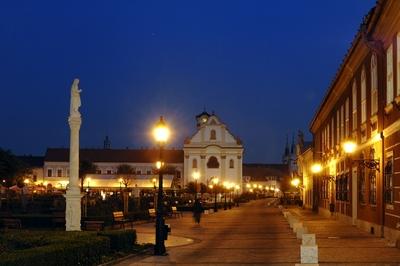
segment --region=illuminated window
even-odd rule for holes
[[[197,168],[197,159],[193,159],[192,164],[192,168]]]
[[[356,81],[354,81],[352,87],[352,129],[353,131],[357,129],[357,88]]]
[[[373,115],[377,113],[378,107],[378,78],[377,59],[376,54],[373,54],[371,58],[371,114]]]
[[[62,177],[62,169],[57,169],[57,177]]]
[[[384,171],[385,177],[385,202],[389,204],[392,204],[394,200],[393,181],[393,154],[390,154],[387,158],[385,167]]]
[[[366,174],[365,167],[361,166],[359,168],[359,202],[362,203],[366,203]],[[364,157],[362,154],[360,159],[363,160],[364,158]]]
[[[48,168],[47,171],[47,175],[48,177],[52,177],[53,174],[51,173],[53,172],[51,168]]]
[[[386,78],[387,86],[386,104],[390,104],[393,100],[393,45],[391,44],[387,50],[386,54],[387,64],[387,74]]]
[[[361,123],[365,123],[366,121],[367,102],[366,93],[366,75],[364,67],[362,70],[361,77]]]

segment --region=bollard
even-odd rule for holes
[[[301,265],[305,264],[310,265],[318,265],[318,246],[316,245],[315,234],[303,234],[302,237],[302,244],[300,248],[301,261]]]
[[[298,239],[302,239],[304,234],[308,233],[308,229],[305,227],[300,227],[302,228],[298,228],[296,232],[296,238]]]
[[[294,224],[293,222],[293,228],[292,228],[294,233],[296,233],[298,229],[303,227],[303,223],[299,222],[295,222]]]

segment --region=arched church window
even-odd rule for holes
[[[192,164],[192,168],[197,168],[197,159],[193,159]]]
[[[229,168],[234,168],[234,160],[232,159],[230,159],[229,164]]]
[[[216,132],[213,128],[210,132],[210,140],[216,140]]]
[[[217,158],[213,156],[211,156],[208,161],[207,163],[207,167],[210,168],[219,168],[219,163]]]

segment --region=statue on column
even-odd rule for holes
[[[79,83],[79,79],[75,78],[71,87],[71,93],[70,112],[70,116],[73,117],[80,117],[79,107],[81,106],[80,93],[82,90],[81,91],[78,87]]]

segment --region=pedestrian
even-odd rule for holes
[[[193,206],[193,213],[194,221],[198,224],[200,223],[201,215],[203,211],[203,208],[201,203],[199,199],[196,199]]]

